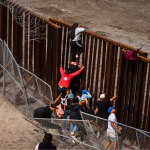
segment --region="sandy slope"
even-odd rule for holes
[[[0,95],[0,150],[13,149],[34,149],[36,144],[40,142],[42,139],[44,135],[43,132],[38,129],[34,126],[29,123],[22,118],[23,116],[14,106],[7,101],[6,101],[2,95]]]
[[[86,29],[104,36],[114,40],[128,45],[136,48],[140,47],[142,43],[144,44],[143,51],[150,52],[150,34],[149,30],[150,24],[150,1],[148,0],[91,0],[37,0],[31,0],[28,7],[31,7],[31,4],[42,13],[41,15],[47,18],[52,17],[66,22],[71,24],[77,22],[81,24]]]

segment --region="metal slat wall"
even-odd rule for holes
[[[125,60],[124,55],[125,49],[136,51],[135,49],[122,44],[103,37],[87,31],[83,32],[83,52],[81,56],[82,63],[85,67],[83,74],[81,83],[87,88],[90,87],[91,89],[91,93],[93,96],[93,103],[92,105],[95,110],[96,106],[96,102],[100,94],[105,92],[107,93],[106,98],[110,98],[117,94],[117,99],[116,97],[115,106],[117,111],[117,115],[118,121],[128,125],[143,129],[148,131],[149,128],[147,124],[149,124],[150,108],[150,103],[148,102],[149,96],[149,89],[150,75],[148,76],[147,66],[150,61],[146,58],[139,56],[140,61],[129,61]],[[67,48],[67,29],[72,27],[71,25],[58,20],[53,18],[49,19],[54,23],[56,23],[64,28],[63,36],[62,41],[62,65],[68,60],[64,52]],[[140,55],[146,56],[146,53],[140,51]],[[146,106],[148,106],[148,111],[146,111]],[[129,135],[134,136],[134,132]],[[147,91],[144,90],[147,86]]]

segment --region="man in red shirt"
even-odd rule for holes
[[[72,78],[76,76],[81,73],[81,72],[84,68],[84,66],[82,66],[82,68],[77,71],[73,73],[70,73],[69,69],[67,67],[66,71],[63,71],[62,64],[60,64],[60,70],[61,76],[60,80],[58,84],[58,90],[61,91],[62,87],[64,87],[68,88]]]

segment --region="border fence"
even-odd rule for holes
[[[33,113],[34,109],[45,106],[52,101],[53,104],[53,99],[51,87],[48,84],[32,73],[21,67],[17,63],[8,47],[8,45],[0,39],[0,82],[3,87],[3,93],[8,100],[20,111],[26,116],[25,120],[40,128],[43,131],[51,133],[57,141],[57,147],[63,149],[61,148],[68,149],[101,149],[103,150],[106,144],[106,132],[108,124],[108,120],[104,119],[85,113],[81,112],[82,120],[61,119],[57,119],[55,113],[54,113],[52,118],[50,119],[37,118],[33,118]],[[150,149],[150,136],[144,131],[116,122],[116,126],[122,126],[122,132],[120,136],[116,132],[118,139],[118,144],[117,149],[124,149],[122,150],[129,149]],[[82,135],[85,142],[81,142],[80,136],[75,140],[71,135],[70,124],[72,123],[77,126],[77,133]],[[62,132],[63,122],[66,121],[66,126],[67,132],[64,133]],[[97,126],[100,126],[100,138],[96,137]],[[65,139],[66,143],[61,144],[60,141],[62,138]],[[39,125],[35,124],[39,123]],[[112,145],[109,146],[112,147]]]
[[[85,31],[82,36],[83,47],[83,51],[80,58],[79,63],[85,67],[82,77],[82,83],[86,88],[90,87],[92,96],[91,107],[96,108],[96,103],[97,99],[101,93],[107,93],[106,98],[110,99],[113,95],[117,94],[117,99],[113,105],[116,106],[118,122],[137,128],[149,131],[150,129],[150,105],[149,101],[150,69],[150,61],[147,57],[147,53],[140,50],[138,54],[140,61],[128,61],[124,59],[124,51],[129,50],[136,51],[137,49],[128,46],[114,41],[91,32]],[[41,79],[50,85],[51,85],[54,99],[58,96],[57,84],[60,78],[59,67],[62,62],[64,70],[68,66],[71,59],[71,48],[69,43],[70,41],[67,35],[71,25],[56,19],[52,18],[48,20],[43,18],[18,4],[14,3],[9,0],[6,0],[5,6],[0,4],[0,38],[5,39],[17,63],[22,67],[18,73],[19,76],[21,71],[24,78],[24,86],[20,84],[20,88],[26,86],[28,92],[31,89],[42,91],[41,85],[37,82],[36,78],[32,78],[33,73]],[[36,27],[36,25],[40,25],[43,24],[43,27],[39,28],[35,34],[30,34]],[[21,14],[14,20],[14,8],[18,11],[17,15]],[[20,17],[22,17],[23,23],[23,27],[18,24]],[[46,91],[38,96],[45,100],[42,96],[49,92]],[[33,24],[29,24],[31,16],[34,19]],[[41,32],[46,37],[44,40],[41,36]],[[26,32],[29,38],[25,38],[25,34]],[[34,38],[40,40],[29,40]],[[28,69],[32,73],[27,73]],[[10,66],[7,61],[6,65]]]

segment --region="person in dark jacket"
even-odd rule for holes
[[[76,119],[76,117],[78,110],[80,106],[79,103],[78,98],[74,97],[72,102],[69,106],[70,112],[70,119]],[[77,126],[73,124],[75,123],[71,122],[70,123],[71,135],[73,136],[77,129]]]
[[[75,138],[81,137],[81,142],[83,142],[84,135],[86,135],[86,132],[83,122],[78,122],[80,121],[76,122],[76,124],[78,128],[79,132],[80,130],[79,134],[73,137],[75,141],[77,139]],[[87,109],[87,104],[86,100],[82,100],[80,103],[80,106],[77,113],[76,118],[78,120],[82,120],[82,118],[80,112],[81,111],[87,113],[88,107]]]
[[[71,88],[74,95],[75,96],[76,96],[76,92],[80,89],[80,80],[82,75],[82,71],[81,73],[71,79],[70,86],[70,90]],[[70,67],[69,70],[70,68],[70,73],[73,73],[79,70],[80,68],[80,66],[79,65],[75,65],[71,63]]]
[[[44,137],[43,142],[42,142],[38,144],[37,145],[35,149],[36,150],[56,150],[56,146],[55,146],[52,144],[53,138],[52,134],[48,133],[46,133]]]

